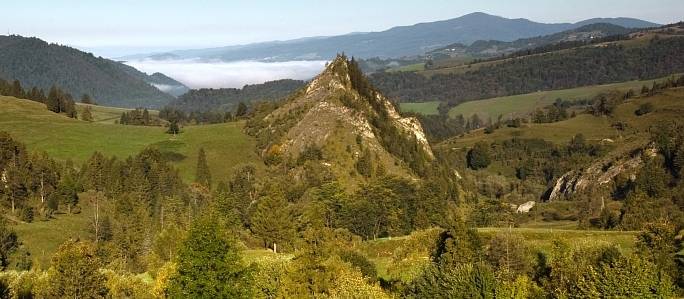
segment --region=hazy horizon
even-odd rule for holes
[[[680,20],[684,5],[682,1],[664,0],[655,5],[644,6],[642,1],[555,1],[529,0],[523,5],[502,0],[481,2],[433,0],[418,3],[413,1],[372,1],[350,0],[345,7],[336,2],[311,0],[283,3],[274,0],[262,1],[255,3],[229,3],[218,1],[204,1],[200,3],[181,1],[146,1],[141,3],[129,0],[112,2],[102,1],[93,2],[82,0],[58,1],[35,0],[10,3],[4,5],[5,10],[14,12],[6,15],[0,23],[0,30],[25,36],[33,36],[52,42],[67,45],[105,57],[114,58],[134,54],[175,50],[207,48],[318,36],[340,35],[355,32],[383,31],[393,27],[450,19],[475,12],[480,12],[510,18],[523,18],[542,23],[570,23],[597,17],[630,17],[658,23],[672,23]]]

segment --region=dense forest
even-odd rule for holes
[[[189,91],[170,103],[168,107],[186,112],[229,111],[236,109],[239,103],[249,104],[259,101],[274,101],[285,97],[300,88],[304,86],[305,82],[297,80],[284,79],[282,80],[272,81],[260,84],[246,85],[242,89],[230,88],[226,88],[214,89],[210,88],[194,90]]]
[[[684,61],[679,57],[684,48],[684,38],[673,37],[671,38],[656,38],[642,46],[626,46],[618,44],[611,44],[599,47],[587,47],[575,49],[569,51],[555,52],[502,61],[497,63],[481,66],[477,69],[461,74],[435,74],[430,77],[411,72],[378,73],[371,76],[371,82],[386,95],[399,102],[411,102],[436,100],[446,102],[450,107],[465,101],[534,92],[541,90],[563,89],[590,85],[656,78],[675,73],[684,72]]]
[[[121,63],[95,56],[69,47],[53,44],[49,44],[37,38],[28,38],[12,35],[14,36],[0,36],[0,77],[10,80],[16,79],[28,86],[35,86],[40,89],[47,90],[53,85],[58,85],[66,92],[77,95],[89,94],[99,103],[105,105],[132,108],[139,107],[158,108],[163,106],[172,100],[172,96],[164,93],[146,81],[141,79],[149,76]]]

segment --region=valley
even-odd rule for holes
[[[605,3],[578,2],[568,5],[540,3],[525,8],[525,13],[552,23],[475,12],[448,19],[387,27],[418,19],[416,3],[364,3],[364,9],[344,9],[324,3],[278,5],[209,3],[164,6],[162,19],[146,1],[136,6],[146,19],[129,10],[114,22],[110,18],[122,5],[83,2],[83,12],[108,11],[82,17],[92,27],[75,30],[52,24],[73,37],[38,30],[35,37],[0,35],[0,298],[678,298],[684,296],[684,59],[684,26],[663,3],[652,7],[655,20],[647,21],[633,17],[647,15],[631,4],[623,4],[632,17],[586,17],[579,8],[591,4],[595,11],[609,11]],[[420,8],[427,17],[443,6],[462,12],[457,4],[429,2]],[[103,58],[80,50],[86,46],[124,53],[117,58]],[[371,26],[368,11],[382,11],[379,22]],[[67,16],[77,16],[59,6],[43,4]],[[565,15],[574,12],[579,16],[570,23]],[[341,35],[348,28],[370,28]],[[302,61],[316,68],[296,68]],[[251,8],[259,7],[259,23]],[[293,39],[293,33],[314,36]]]

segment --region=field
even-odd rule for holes
[[[680,118],[684,113],[684,88],[679,88],[665,91],[652,97],[632,99],[618,106],[612,117],[596,117],[589,114],[581,114],[576,117],[554,123],[539,124],[529,123],[520,128],[514,128],[504,127],[496,130],[490,134],[485,134],[482,129],[471,132],[457,138],[450,139],[439,145],[456,149],[464,147],[469,147],[480,141],[501,141],[515,137],[524,138],[541,138],[556,143],[566,143],[576,134],[581,133],[590,141],[601,141],[605,139],[612,139],[618,146],[647,138],[649,127],[661,121]],[[635,112],[642,103],[651,102],[655,108],[654,112],[641,116],[636,116]],[[623,122],[627,124],[625,131],[619,131],[611,126],[616,122]]]
[[[91,113],[93,117],[93,122],[100,123],[111,124],[115,124],[120,118],[123,112],[127,112],[133,110],[133,109],[103,106],[77,103],[77,109],[79,117],[87,107],[91,107]],[[149,110],[151,116],[157,116],[159,112],[155,110]]]
[[[587,99],[603,92],[615,90],[624,92],[632,89],[638,93],[644,85],[651,87],[654,80],[645,80],[641,81],[633,81],[602,85],[589,86],[570,89],[537,92],[533,93],[495,98],[466,102],[459,105],[453,108],[449,111],[449,115],[453,117],[460,114],[466,117],[469,117],[477,113],[481,118],[486,120],[490,117],[495,119],[501,114],[506,120],[510,117],[523,117],[539,108],[553,104],[555,100],[559,98],[565,100]],[[654,81],[664,80],[663,78]]]
[[[107,113],[113,115],[118,108],[109,108],[97,107],[96,111],[100,121],[91,123],[73,119],[47,111],[43,104],[9,97],[0,97],[0,130],[9,132],[13,137],[27,145],[28,149],[33,151],[38,150],[47,152],[51,157],[63,161],[70,159],[77,163],[81,163],[88,159],[95,150],[109,156],[115,156],[122,159],[135,154],[149,146],[157,146],[160,150],[174,152],[179,159],[174,162],[184,179],[190,182],[194,177],[196,158],[199,148],[204,147],[206,152],[213,180],[218,181],[227,178],[236,166],[245,163],[260,163],[254,149],[254,140],[242,132],[243,123],[232,123],[184,127],[181,134],[174,136],[164,133],[166,128],[116,125],[107,121]]]
[[[435,115],[439,113],[437,109],[439,105],[440,101],[430,101],[432,102],[409,103],[400,103],[400,107],[403,112],[411,112],[418,113],[426,115]]]

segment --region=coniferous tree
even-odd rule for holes
[[[50,88],[46,101],[46,103],[47,109],[53,112],[58,113],[60,112],[60,105],[59,105],[61,94],[60,90],[54,85]]]
[[[230,238],[217,222],[206,217],[195,222],[190,229],[188,236],[179,249],[177,274],[170,279],[168,289],[168,297],[173,298],[252,298],[250,283],[251,272],[242,264],[239,250],[235,241]]]
[[[195,182],[196,182],[206,187],[211,188],[211,176],[209,168],[207,163],[206,156],[204,149],[200,147],[198,154]]]
[[[254,234],[263,240],[265,247],[270,248],[277,252],[278,243],[281,247],[289,242],[294,234],[294,222],[288,208],[286,200],[281,196],[277,195],[260,197],[254,212],[251,216],[250,228]]]
[[[244,102],[240,102],[235,112],[235,117],[238,118],[245,116],[247,113],[247,107]]]

